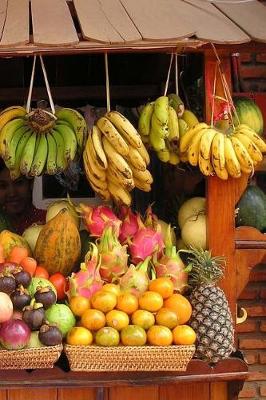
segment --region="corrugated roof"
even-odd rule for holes
[[[125,0],[75,0],[71,1],[61,0],[0,0],[0,54],[8,53],[11,49],[18,52],[33,52],[45,47],[53,52],[57,48],[74,48],[84,50],[95,50],[120,48],[145,49],[179,46],[196,46],[208,42],[228,44],[240,44],[255,41],[266,43],[266,6],[257,0]]]

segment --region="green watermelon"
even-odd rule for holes
[[[261,111],[257,104],[251,99],[247,97],[240,97],[238,98],[234,98],[234,103],[238,117],[240,122],[247,125],[254,130],[257,134],[261,135],[263,134],[264,126],[263,116]],[[233,121],[235,125],[238,125],[238,121],[235,115]]]
[[[236,220],[236,226],[250,226],[255,228],[262,232],[266,232],[266,196],[262,190],[257,186],[251,183],[246,189],[239,201],[237,206],[238,210]]]

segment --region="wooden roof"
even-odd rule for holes
[[[186,0],[45,0],[0,0],[0,55],[13,53],[24,54],[37,53],[43,51],[54,53],[59,49],[83,51],[100,51],[120,49],[152,50],[167,47],[195,47],[210,42],[222,44],[240,44],[255,41],[266,43],[266,6],[257,0]]]

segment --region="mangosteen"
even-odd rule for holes
[[[37,303],[33,298],[30,303],[30,305],[24,307],[23,310],[22,318],[24,322],[28,325],[32,332],[33,331],[38,330],[41,326],[43,323],[45,315],[45,311],[43,306],[41,303]]]
[[[5,274],[0,274],[0,292],[3,292],[9,295],[16,289],[16,284],[15,279],[13,276],[13,275],[7,273]]]
[[[58,345],[62,343],[63,337],[61,332],[57,326],[45,322],[40,328],[38,337],[41,343],[47,346],[53,346]]]
[[[17,286],[21,285],[25,288],[27,288],[29,285],[31,281],[31,275],[26,271],[22,269],[23,270],[20,270],[13,272],[13,275],[15,279],[16,283]]]
[[[35,298],[38,303],[42,303],[45,309],[49,308],[51,306],[56,303],[56,297],[55,293],[51,288],[51,287],[46,286],[48,287],[38,287],[34,295]]]
[[[0,264],[0,273],[5,273],[14,274],[12,273],[17,272],[23,269],[18,263],[12,262],[5,262]]]
[[[25,306],[29,305],[31,301],[31,297],[26,289],[21,285],[13,291],[10,296],[13,306],[15,310],[22,310]]]

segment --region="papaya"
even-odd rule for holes
[[[31,250],[26,240],[21,236],[6,229],[4,229],[0,234],[0,244],[3,248],[4,252],[4,258],[8,258],[9,255],[11,250],[14,246],[23,247],[27,248],[29,255],[31,255]]]
[[[53,218],[46,223],[41,230],[36,243],[34,251],[34,256],[39,264],[43,265],[51,275],[52,273],[59,272],[66,276],[75,269],[80,259],[81,247],[81,242],[78,229],[72,217],[66,208],[64,208]]]
[[[250,226],[255,228],[262,232],[266,232],[266,196],[264,192],[257,186],[251,183],[246,189],[242,195],[237,205],[237,209],[236,226]]]
[[[258,135],[262,136],[264,128],[264,124],[263,117],[262,113],[258,105],[251,99],[247,97],[234,98],[234,103],[238,117],[239,118],[234,117],[233,121],[235,125],[238,125],[238,119],[239,119],[240,124],[246,124],[255,131]]]

